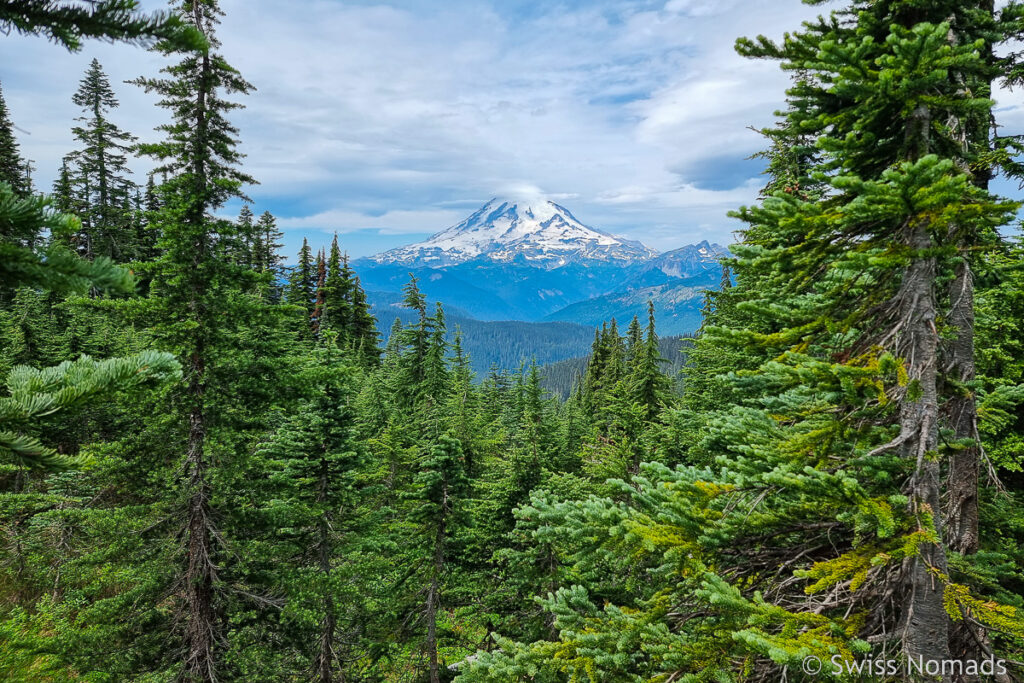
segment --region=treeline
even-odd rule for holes
[[[316,256],[304,246],[297,267],[282,281],[275,229],[246,212],[233,222],[215,214],[248,183],[229,116],[251,87],[219,51],[215,0],[189,0],[169,15],[138,16],[131,1],[57,9],[47,2],[0,6],[2,29],[42,35],[75,50],[83,38],[150,40],[170,61],[161,78],[139,80],[168,109],[163,141],[137,147],[158,160],[150,199],[95,207],[119,183],[42,198],[30,190],[8,116],[0,120],[0,327],[5,391],[0,397],[0,672],[11,681],[636,681],[797,681],[808,657],[829,665],[893,657],[911,679],[914,661],[934,680],[978,681],[977,662],[1004,660],[996,680],[1013,680],[1024,648],[1020,443],[1024,429],[1024,248],[1003,234],[1020,206],[988,191],[995,174],[1020,177],[1019,138],[996,135],[989,95],[997,82],[1019,85],[1019,55],[996,56],[1024,35],[1024,6],[918,0],[854,1],[776,44],[766,39],[739,41],[744,55],[780,59],[795,77],[781,122],[767,131],[768,183],[758,204],[736,213],[746,225],[728,260],[721,293],[709,293],[702,332],[688,344],[681,396],[668,378],[654,317],[599,329],[585,367],[564,401],[547,396],[536,364],[474,380],[462,337],[411,280],[402,296],[408,319],[396,321],[382,349],[358,279],[338,246]],[[75,197],[84,220],[53,204]]]
[[[471,368],[481,377],[494,369],[517,369],[525,360],[535,359],[539,366],[582,355],[590,346],[593,330],[582,325],[565,322],[483,321],[471,317],[463,310],[445,305],[445,310],[448,327],[448,342],[453,341],[456,331],[461,332],[463,345],[469,357]],[[385,341],[396,318],[404,324],[414,321],[414,313],[402,305],[401,294],[378,292],[367,292],[372,305],[371,312],[378,320],[378,329]]]
[[[610,334],[618,334],[617,322],[613,319],[611,323],[607,323],[597,332],[589,355],[566,359],[542,366],[542,386],[555,396],[564,399],[568,398],[585,375],[590,359],[594,356],[602,343],[606,344]],[[663,373],[672,378],[675,393],[682,393],[682,373],[686,364],[687,353],[692,344],[692,336],[676,336],[659,337],[659,355],[662,359],[661,366]],[[639,325],[639,321],[635,319],[630,325]]]

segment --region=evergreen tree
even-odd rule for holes
[[[257,235],[255,228],[253,213],[248,203],[243,203],[236,220],[237,228],[237,243],[229,246],[228,251],[231,258],[241,265],[261,270],[257,262],[257,254],[260,250],[258,233]]]
[[[281,261],[280,250],[283,246],[283,233],[277,228],[275,217],[268,211],[264,211],[257,220],[254,246],[258,246],[258,253],[254,254],[254,265],[260,269],[271,274],[275,281],[274,290],[278,289],[276,282],[281,274]]]
[[[343,650],[342,630],[347,634],[359,626],[360,615],[355,609],[362,597],[353,583],[360,580],[352,562],[358,555],[357,533],[366,531],[366,518],[356,511],[360,503],[360,471],[362,467],[362,447],[355,436],[354,373],[342,358],[331,332],[323,345],[317,348],[303,377],[310,396],[276,433],[262,451],[261,466],[269,470],[274,493],[266,505],[276,537],[270,540],[280,548],[280,561],[273,570],[290,603],[283,610],[296,623],[306,662],[320,683],[345,679],[344,663],[351,659],[351,653]],[[293,675],[302,676],[303,670],[296,668]]]
[[[379,335],[377,329],[377,321],[370,311],[370,306],[358,277],[354,278],[352,293],[352,314],[351,335],[353,348],[357,350],[367,367],[375,367],[380,361]]]
[[[447,329],[442,305],[438,302],[436,306],[435,314],[430,319],[429,323],[431,331],[423,368],[422,398],[429,402],[429,408],[432,409],[443,404],[446,398],[446,393],[450,385],[450,380],[447,363],[447,357],[448,345],[445,338]]]
[[[23,196],[29,192],[24,182],[24,163],[20,156],[18,143],[14,133],[14,126],[10,118],[9,111],[0,88],[0,182],[6,182],[12,189],[16,195]]]
[[[640,351],[643,346],[643,333],[638,316],[634,316],[628,328],[626,342],[626,353],[625,362],[627,366],[632,367],[635,363]]]
[[[303,237],[303,244],[298,256],[298,263],[291,273],[286,294],[286,299],[289,304],[296,305],[302,309],[306,323],[302,333],[305,337],[310,334],[310,325],[312,321],[316,291],[317,275],[313,258],[307,240]]]
[[[660,366],[664,361],[661,357],[655,326],[654,302],[648,302],[648,324],[643,345],[637,349],[635,363],[629,379],[629,395],[633,403],[641,406],[644,421],[653,421],[657,415],[668,402],[667,398],[671,389],[669,378],[662,372]]]
[[[53,187],[53,195],[54,205],[57,210],[63,213],[72,213],[75,209],[74,191],[72,186],[70,172],[68,166],[68,159],[66,156],[62,161],[61,168]]]
[[[128,152],[135,139],[131,134],[123,131],[108,118],[110,111],[118,107],[118,103],[107,77],[98,61],[93,59],[72,99],[74,103],[83,109],[85,115],[76,119],[82,124],[71,129],[81,147],[67,156],[71,163],[69,174],[77,195],[85,203],[78,212],[83,227],[75,239],[78,252],[89,259],[101,255],[117,260],[129,260],[135,256],[134,234],[129,230],[130,215],[124,211],[124,201],[134,193],[135,187],[127,176],[131,173],[127,166]]]
[[[325,327],[326,295],[327,297],[326,283],[327,271],[324,252],[322,249],[318,252],[315,266],[316,278],[315,295],[312,315],[311,318],[311,328],[314,339],[320,339]]]
[[[564,587],[547,599],[559,640],[522,646],[506,640],[471,667],[465,681],[576,676],[595,681],[633,678],[776,679],[806,656],[864,658],[874,643],[932,668],[951,657],[949,621],[969,615],[974,624],[1024,634],[1014,612],[952,580],[940,503],[940,465],[950,450],[939,440],[943,402],[939,389],[951,379],[938,347],[945,319],[940,308],[964,232],[982,236],[1004,221],[1014,205],[998,202],[965,173],[959,136],[966,120],[989,117],[990,102],[965,83],[986,70],[977,34],[960,37],[956,31],[983,23],[992,6],[892,1],[856,3],[775,45],[764,39],[739,43],[747,55],[780,57],[798,75],[787,114],[787,127],[813,136],[821,154],[815,188],[789,183],[740,215],[751,225],[734,251],[739,283],[720,300],[741,306],[715,310],[721,324],[744,319],[754,324],[704,327],[707,344],[747,357],[726,380],[736,400],[708,416],[702,447],[721,469],[644,465],[638,477],[617,486],[630,505],[594,499],[554,507],[555,525],[605,540],[582,561],[629,558],[659,589],[642,587],[610,604],[591,586]]]
[[[336,331],[346,345],[350,344],[352,333],[352,293],[353,283],[350,270],[347,263],[347,255],[343,260],[336,233],[331,245],[327,262],[327,273],[325,283],[325,325]]]
[[[399,396],[399,400],[408,406],[414,405],[420,400],[427,375],[427,360],[431,347],[431,336],[433,332],[433,319],[427,314],[426,299],[418,287],[417,279],[410,274],[410,281],[404,288],[403,305],[418,315],[416,321],[404,328],[400,337],[400,343],[403,350],[399,364],[398,386],[404,387],[404,395]]]
[[[450,546],[460,527],[467,523],[464,497],[467,491],[468,482],[465,475],[465,464],[460,442],[451,436],[442,435],[423,455],[419,463],[419,470],[413,479],[413,490],[406,496],[413,506],[409,519],[416,529],[415,542],[425,558],[425,568],[422,575],[424,584],[423,617],[426,628],[424,648],[428,661],[429,683],[440,683],[442,664],[438,656],[438,613],[443,603],[444,581],[451,555]]]
[[[191,681],[217,681],[218,651],[223,641],[223,621],[217,616],[223,605],[217,563],[219,534],[212,506],[212,474],[214,467],[209,452],[210,389],[224,390],[211,383],[209,372],[225,342],[218,327],[231,308],[224,288],[232,282],[234,266],[216,257],[217,240],[234,235],[233,223],[213,218],[212,213],[232,197],[243,197],[240,187],[253,180],[237,168],[241,159],[236,140],[237,131],[225,116],[240,106],[224,97],[251,92],[252,86],[215,51],[220,46],[213,33],[222,14],[215,0],[189,0],[178,6],[183,20],[203,35],[211,50],[198,52],[182,51],[180,46],[164,41],[157,46],[167,56],[181,54],[179,63],[163,68],[166,78],[136,80],[148,92],[157,93],[174,118],[160,129],[168,135],[162,143],[142,145],[142,150],[161,161],[156,171],[169,174],[160,191],[162,206],[156,220],[161,231],[163,254],[156,267],[153,302],[161,307],[163,321],[156,331],[186,361],[186,386],[181,415],[188,425],[183,461],[185,518],[181,521],[186,543],[180,583],[185,628],[182,678]]]
[[[69,3],[58,3],[51,0],[23,0],[18,2],[10,2],[0,6],[0,25],[6,34],[12,29],[21,34],[43,36],[74,53],[81,48],[82,40],[88,38],[133,43],[148,42],[155,38],[174,43],[183,49],[202,49],[204,42],[201,34],[185,24],[173,13],[152,13],[148,15],[138,14],[138,0],[100,0],[84,7]]]

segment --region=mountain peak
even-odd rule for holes
[[[371,259],[379,263],[395,263],[439,267],[481,259],[492,262],[522,261],[550,268],[584,260],[635,262],[653,258],[657,253],[638,242],[623,239],[584,225],[568,209],[546,198],[532,196],[528,197],[494,197],[463,221],[434,235],[426,241],[382,253]]]

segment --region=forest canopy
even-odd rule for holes
[[[701,329],[690,339],[660,339],[654,312],[599,327],[587,358],[547,367],[522,357],[517,368],[477,375],[440,302],[429,301],[413,276],[402,294],[403,315],[383,338],[343,239],[316,251],[307,242],[288,266],[277,218],[246,195],[253,183],[232,118],[254,90],[217,40],[218,25],[229,21],[216,0],[180,0],[164,13],[143,14],[132,0],[83,2],[0,1],[0,28],[77,52],[89,40],[128,42],[164,58],[162,73],[133,80],[164,111],[156,142],[120,127],[118,89],[95,58],[68,99],[81,111],[52,189],[35,188],[12,112],[0,97],[0,677],[9,681],[224,681],[701,682],[829,680],[1015,681],[1024,678],[1024,256],[1019,230],[1020,199],[993,191],[999,178],[1024,183],[1021,136],[996,126],[994,92],[1023,85],[1024,6],[1015,1],[845,0],[781,38],[739,37],[740,55],[776,61],[792,79],[776,125],[763,129],[765,173],[758,201],[733,211],[742,227],[722,263],[721,287],[707,291]],[[154,165],[145,179],[133,176],[131,160],[143,156]],[[858,679],[858,661],[886,664]]]

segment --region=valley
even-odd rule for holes
[[[624,325],[635,316],[646,319],[648,301],[653,301],[660,335],[687,335],[699,328],[706,290],[719,286],[722,275],[719,259],[729,253],[725,247],[704,241],[660,254],[642,243],[621,238],[582,224],[568,209],[548,199],[494,198],[461,222],[426,240],[353,262],[384,337],[396,317],[404,321],[408,311],[401,306],[401,291],[412,275],[429,302],[442,301],[453,327],[459,325],[475,370],[479,373],[494,365],[511,370],[533,357],[541,364],[586,355],[596,326],[614,318]]]

